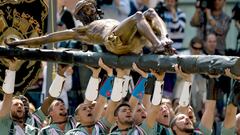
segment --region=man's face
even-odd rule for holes
[[[117,119],[116,117],[117,122],[123,125],[132,125],[133,123],[132,111],[130,107],[126,106],[121,106],[123,107],[120,107],[118,112],[117,115]]]
[[[222,10],[225,2],[225,0],[215,0],[214,3],[215,8],[214,6],[215,10]]]
[[[80,105],[78,112],[76,116],[77,121],[84,125],[90,125],[94,123],[93,111],[93,105],[91,104],[84,104],[84,103]]]
[[[25,113],[24,106],[23,102],[19,99],[13,99],[12,102],[11,110],[11,114],[14,120],[15,119],[22,119],[24,117]]]
[[[170,111],[166,104],[162,104],[160,107],[160,110],[157,117],[157,122],[166,126],[169,126],[170,120]]]
[[[184,132],[188,133],[193,131],[194,127],[193,128],[193,124],[187,115],[183,114],[179,114],[175,117],[177,117],[176,120],[174,127],[173,125],[173,130],[178,133],[179,132]]]
[[[134,121],[136,125],[137,125],[141,124],[144,119],[145,119],[147,114],[145,108],[141,105],[137,105],[136,111],[134,115]]]
[[[55,101],[54,100],[52,104],[51,107],[52,105],[52,110],[50,111],[50,115],[54,122],[55,121],[59,121],[59,119],[63,119],[63,118],[65,119],[66,118],[68,114],[67,113],[67,108],[66,110],[65,105],[62,101],[56,100]]]
[[[217,45],[217,40],[215,35],[211,34],[207,36],[206,47],[207,51],[214,52],[215,52]]]

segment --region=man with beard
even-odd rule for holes
[[[170,126],[172,130],[174,135],[192,135],[192,134],[194,130],[194,128],[193,124],[187,115],[183,114],[177,114],[173,119],[171,122]]]
[[[43,122],[45,119],[47,114],[44,113],[42,113],[47,111],[44,111],[48,109],[43,110],[45,109],[41,107],[37,109],[37,110],[32,113],[29,112],[30,105],[29,102],[28,98],[23,95],[20,95],[14,98],[19,99],[23,102],[24,106],[24,110],[25,114],[24,119],[24,123],[27,123],[33,127],[36,127],[39,131],[43,126]],[[45,102],[45,100],[43,104],[47,104]],[[48,107],[50,105],[49,103]],[[31,130],[33,129],[28,129]]]
[[[96,7],[96,3],[95,0],[80,0],[76,5],[74,14],[76,19],[81,21],[84,26],[80,26],[72,29],[56,32],[40,37],[33,38],[20,40],[10,39],[5,40],[7,44],[11,46],[24,45],[37,45],[37,46],[48,43],[72,39],[81,41],[92,44],[100,44],[106,46],[107,50],[115,54],[121,55],[124,54],[133,53],[137,54],[141,53],[144,46],[149,47],[153,51],[167,54],[171,54],[175,53],[174,49],[171,47],[172,41],[168,36],[167,30],[165,25],[161,18],[157,14],[154,9],[149,9],[143,13],[139,11],[138,12],[122,21],[121,23],[116,20],[110,19],[100,19],[100,15],[99,11]],[[10,40],[15,40],[13,42]]]
[[[191,74],[187,74],[182,71],[180,67],[176,64],[174,67],[177,74],[184,80],[185,80],[179,103],[179,106],[178,106],[175,111],[176,115],[177,116],[172,119],[171,124],[172,131],[176,134],[189,134],[200,135],[202,134],[207,135],[211,135],[214,118],[214,111],[216,102],[215,99],[215,94],[214,83],[213,85],[211,81],[211,84],[207,85],[207,92],[208,90],[207,99],[205,105],[205,111],[203,115],[200,123],[196,129],[195,130],[194,123],[196,120],[192,108],[189,104],[190,100],[190,90],[192,82],[192,78]],[[176,128],[173,128],[174,124],[178,118],[178,115],[183,118],[180,120],[179,124],[174,127]],[[192,127],[188,125],[193,125],[193,129],[192,129],[188,127]],[[192,122],[190,123],[188,122],[188,118]],[[213,76],[209,75],[209,76],[214,77],[216,76]]]
[[[59,86],[56,86],[56,81],[59,84],[63,83],[64,79],[65,78],[60,79],[57,75],[52,84],[49,91],[50,96],[46,99],[45,100],[41,107],[33,114],[38,118],[36,118],[32,116],[27,119],[26,124],[25,121],[26,120],[25,113],[24,104],[22,100],[21,101],[21,96],[17,96],[13,97],[15,78],[16,71],[20,68],[23,62],[24,61],[13,59],[5,59],[8,63],[9,70],[5,71],[6,74],[2,88],[4,92],[4,96],[0,110],[0,120],[1,134],[6,135],[28,135],[37,134],[39,130],[40,127],[41,129],[41,124],[45,118],[45,116],[47,113],[46,111],[48,107],[54,98],[54,97],[58,96],[61,90]],[[60,70],[58,70],[58,75],[60,72]],[[64,72],[61,72],[62,76]],[[32,122],[38,122],[34,124]]]
[[[194,111],[191,105],[189,105],[183,110],[187,110],[183,112],[185,112],[185,113],[190,119],[194,125],[195,127],[196,122],[196,118],[194,112]],[[180,109],[184,108],[180,106],[182,105],[178,105],[175,110],[175,114],[178,114],[179,112],[179,108],[180,110],[181,112],[182,110]]]

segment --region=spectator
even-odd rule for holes
[[[208,34],[206,38],[206,42],[204,46],[203,52],[205,53],[203,54],[210,55],[220,55],[220,54],[217,49],[217,38],[215,34],[211,33],[209,34]]]
[[[176,0],[165,0],[166,7],[156,7],[154,8],[158,11],[163,12],[161,13],[158,12],[159,16],[161,16],[166,24],[167,29],[169,34],[169,36],[173,41],[174,42],[172,46],[177,50],[182,49],[183,45],[184,35],[185,31],[186,17],[185,13],[180,9],[177,7],[178,1]],[[162,4],[160,1],[158,4]],[[161,9],[156,9],[157,8],[163,8]]]
[[[190,42],[189,45],[189,49],[185,51],[178,53],[181,55],[201,55],[203,52],[202,53],[204,45],[204,44],[202,40],[198,37],[193,37]]]
[[[208,8],[201,9],[200,2],[201,1],[197,1],[196,5],[196,9],[194,14],[191,20],[191,25],[197,28],[198,28],[197,36],[201,38],[202,39],[206,39],[207,35],[209,35],[209,33],[213,33],[216,35],[217,41],[217,51],[222,55],[226,54],[225,53],[226,45],[226,37],[229,30],[230,24],[231,19],[230,18],[223,10],[224,5],[226,1],[227,0],[216,0],[207,3],[212,7],[210,9]]]

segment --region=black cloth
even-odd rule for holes
[[[75,25],[72,13],[65,7],[64,7],[60,13],[60,22],[58,22],[58,26],[59,24],[60,26],[64,24],[65,24],[66,28],[69,29],[76,27],[75,26]]]

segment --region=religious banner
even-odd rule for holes
[[[47,27],[47,22],[48,8],[44,1],[45,0],[0,0],[0,41],[1,45],[4,45],[4,39],[9,38],[25,39],[40,36],[45,34]],[[27,88],[36,80],[41,69],[41,62],[31,61],[26,61],[20,69],[16,73],[15,90],[15,94],[24,94]],[[5,75],[5,69],[7,69],[6,65],[3,64],[4,60],[0,58],[0,92],[1,88]]]

